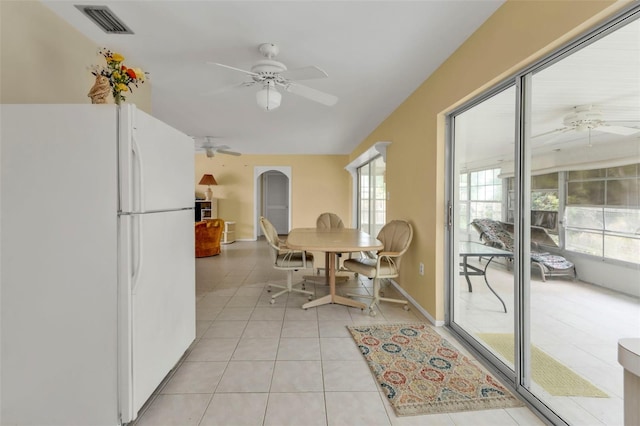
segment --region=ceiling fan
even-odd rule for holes
[[[207,158],[213,158],[217,154],[223,154],[236,156],[240,156],[241,153],[233,151],[229,151],[230,147],[226,145],[214,145],[212,137],[207,136],[203,138],[194,138],[195,145],[196,151],[200,152],[205,151]]]
[[[609,124],[616,122],[621,122],[628,123],[635,120],[605,120],[600,109],[592,105],[589,104],[585,105],[575,106],[571,112],[564,116],[563,121],[564,127],[555,129],[533,136],[533,138],[537,138],[550,135],[566,133],[572,131],[583,132],[587,131],[591,132],[593,130],[613,134],[625,136],[631,135],[640,132],[640,128],[616,125]]]
[[[256,94],[256,100],[259,106],[266,110],[273,110],[280,106],[282,96],[278,88],[303,97],[327,106],[334,106],[338,100],[336,96],[299,84],[296,80],[306,80],[324,78],[328,77],[326,72],[315,66],[309,66],[288,70],[284,64],[274,59],[280,51],[276,44],[268,43],[259,44],[259,51],[266,59],[260,60],[253,65],[249,71],[223,64],[211,62],[207,64],[215,65],[244,73],[252,78],[251,80],[218,89],[211,93],[218,93],[238,88],[257,86],[262,87]]]

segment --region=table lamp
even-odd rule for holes
[[[213,193],[212,192],[211,185],[217,185],[217,183],[213,175],[209,174],[204,174],[200,181],[199,180],[199,185],[205,185],[209,186],[205,193],[206,201],[211,201]]]

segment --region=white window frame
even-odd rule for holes
[[[359,227],[359,219],[360,215],[359,206],[359,200],[360,196],[359,191],[359,176],[358,169],[381,156],[386,165],[387,146],[391,144],[390,140],[377,142],[355,159],[348,165],[344,168],[352,175],[352,224]]]

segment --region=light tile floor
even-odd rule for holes
[[[538,271],[534,269],[531,279],[530,303],[531,307],[531,340],[534,345],[594,384],[607,394],[609,398],[596,398],[561,396],[553,396],[533,382],[532,391],[571,425],[623,425],[623,369],[617,360],[617,343],[619,339],[631,337],[640,338],[640,300],[602,287],[565,278],[555,278],[542,282]],[[501,265],[491,265],[486,274],[490,283],[507,305],[509,313],[505,314],[498,299],[487,288],[482,277],[471,277],[474,292],[469,293],[464,277],[459,277],[459,288],[455,321],[473,335],[481,333],[513,333],[513,272]]]
[[[272,306],[265,286],[270,282],[285,282],[285,272],[273,270],[265,241],[239,242],[224,246],[221,255],[196,260],[197,338],[183,359],[158,388],[141,411],[135,426],[204,425],[238,426],[243,425],[365,425],[544,425],[528,408],[521,408],[403,417],[396,416],[346,329],[346,325],[372,323],[391,323],[425,321],[413,310],[406,312],[396,304],[383,304],[376,318],[369,316],[366,311],[337,305],[327,305],[302,311],[301,306],[306,300],[305,296],[293,294],[280,296]],[[358,290],[370,291],[371,282],[367,278],[360,280],[353,279],[339,286],[339,292]],[[326,286],[307,284],[307,288],[315,289],[317,298],[329,292]],[[453,344],[460,347],[446,330],[439,326],[439,331]],[[313,272],[309,270],[296,273],[297,278]]]

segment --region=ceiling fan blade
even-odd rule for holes
[[[240,89],[252,86],[257,83],[253,81],[249,81],[251,82],[246,82],[236,83],[208,91],[202,93],[201,96],[210,96],[230,91],[237,89]]]
[[[327,78],[328,74],[323,70],[315,66],[301,67],[303,68],[292,69],[279,73],[282,77],[288,80],[307,80],[312,79]]]
[[[286,86],[286,91],[306,98],[317,102],[327,106],[332,106],[336,104],[338,100],[338,97],[306,86],[294,83],[291,83]]]
[[[532,139],[536,139],[542,137],[558,133],[564,133],[574,129],[571,127],[562,127],[564,128],[559,128],[532,136]]]
[[[225,149],[217,149],[217,152],[221,154],[225,154],[235,156],[239,156],[242,154],[237,152],[231,151],[229,151]]]
[[[604,124],[606,125],[600,125],[593,130],[603,131],[602,132],[625,136],[632,135],[636,133],[640,132],[640,128],[636,128],[621,126],[613,126]]]
[[[238,68],[223,64],[212,62],[207,62],[207,64],[211,65],[215,65],[226,68],[244,73],[250,75],[255,76],[259,76],[259,74],[249,71]]]

